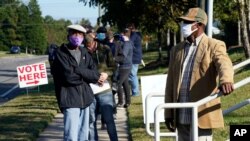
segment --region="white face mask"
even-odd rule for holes
[[[199,29],[197,28],[192,31],[192,29],[191,29],[194,24],[195,24],[197,23],[189,24],[182,23],[181,28],[182,33],[184,37],[185,38],[189,37],[191,34],[197,30]]]

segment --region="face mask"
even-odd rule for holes
[[[181,26],[181,28],[184,38],[186,38],[190,36],[191,34],[197,30],[199,29],[197,27],[196,29],[192,31],[192,29],[191,29],[194,24],[195,24],[197,23],[189,24],[184,24],[184,22]]]
[[[97,35],[97,39],[101,41],[102,41],[106,38],[105,33],[98,33]]]
[[[83,37],[75,36],[70,36],[69,38],[69,42],[75,47],[77,47],[81,45],[83,41]]]

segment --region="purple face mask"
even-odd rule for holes
[[[81,45],[83,40],[83,37],[75,36],[70,36],[69,38],[69,42],[75,47],[77,47]]]

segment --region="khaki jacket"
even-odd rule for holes
[[[190,94],[191,102],[195,102],[212,94],[217,90],[217,86],[221,83],[229,82],[233,83],[233,77],[234,73],[232,63],[226,52],[226,47],[224,42],[215,39],[209,38],[204,34],[198,46],[194,62],[191,79],[190,86]],[[181,42],[176,46],[172,48],[170,58],[169,68],[166,86],[165,97],[165,103],[177,102],[179,95],[180,86],[181,82],[181,75],[182,65],[184,61],[184,46],[185,42]],[[220,97],[216,99],[201,106],[198,108],[199,114],[198,123],[199,127],[204,129],[211,128],[217,128],[224,127],[224,122],[221,107]],[[175,124],[177,119],[176,110],[170,109],[165,109],[165,118],[174,118]]]

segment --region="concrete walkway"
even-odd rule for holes
[[[54,119],[43,132],[42,132],[37,140],[38,141],[63,141],[63,114],[57,114]],[[115,121],[117,130],[118,137],[119,141],[129,141],[129,136],[127,122],[127,113],[126,109],[117,109],[117,116]],[[108,134],[106,130],[101,130],[101,122],[98,118],[97,125],[98,132],[99,140],[100,141],[110,141],[109,138]]]

